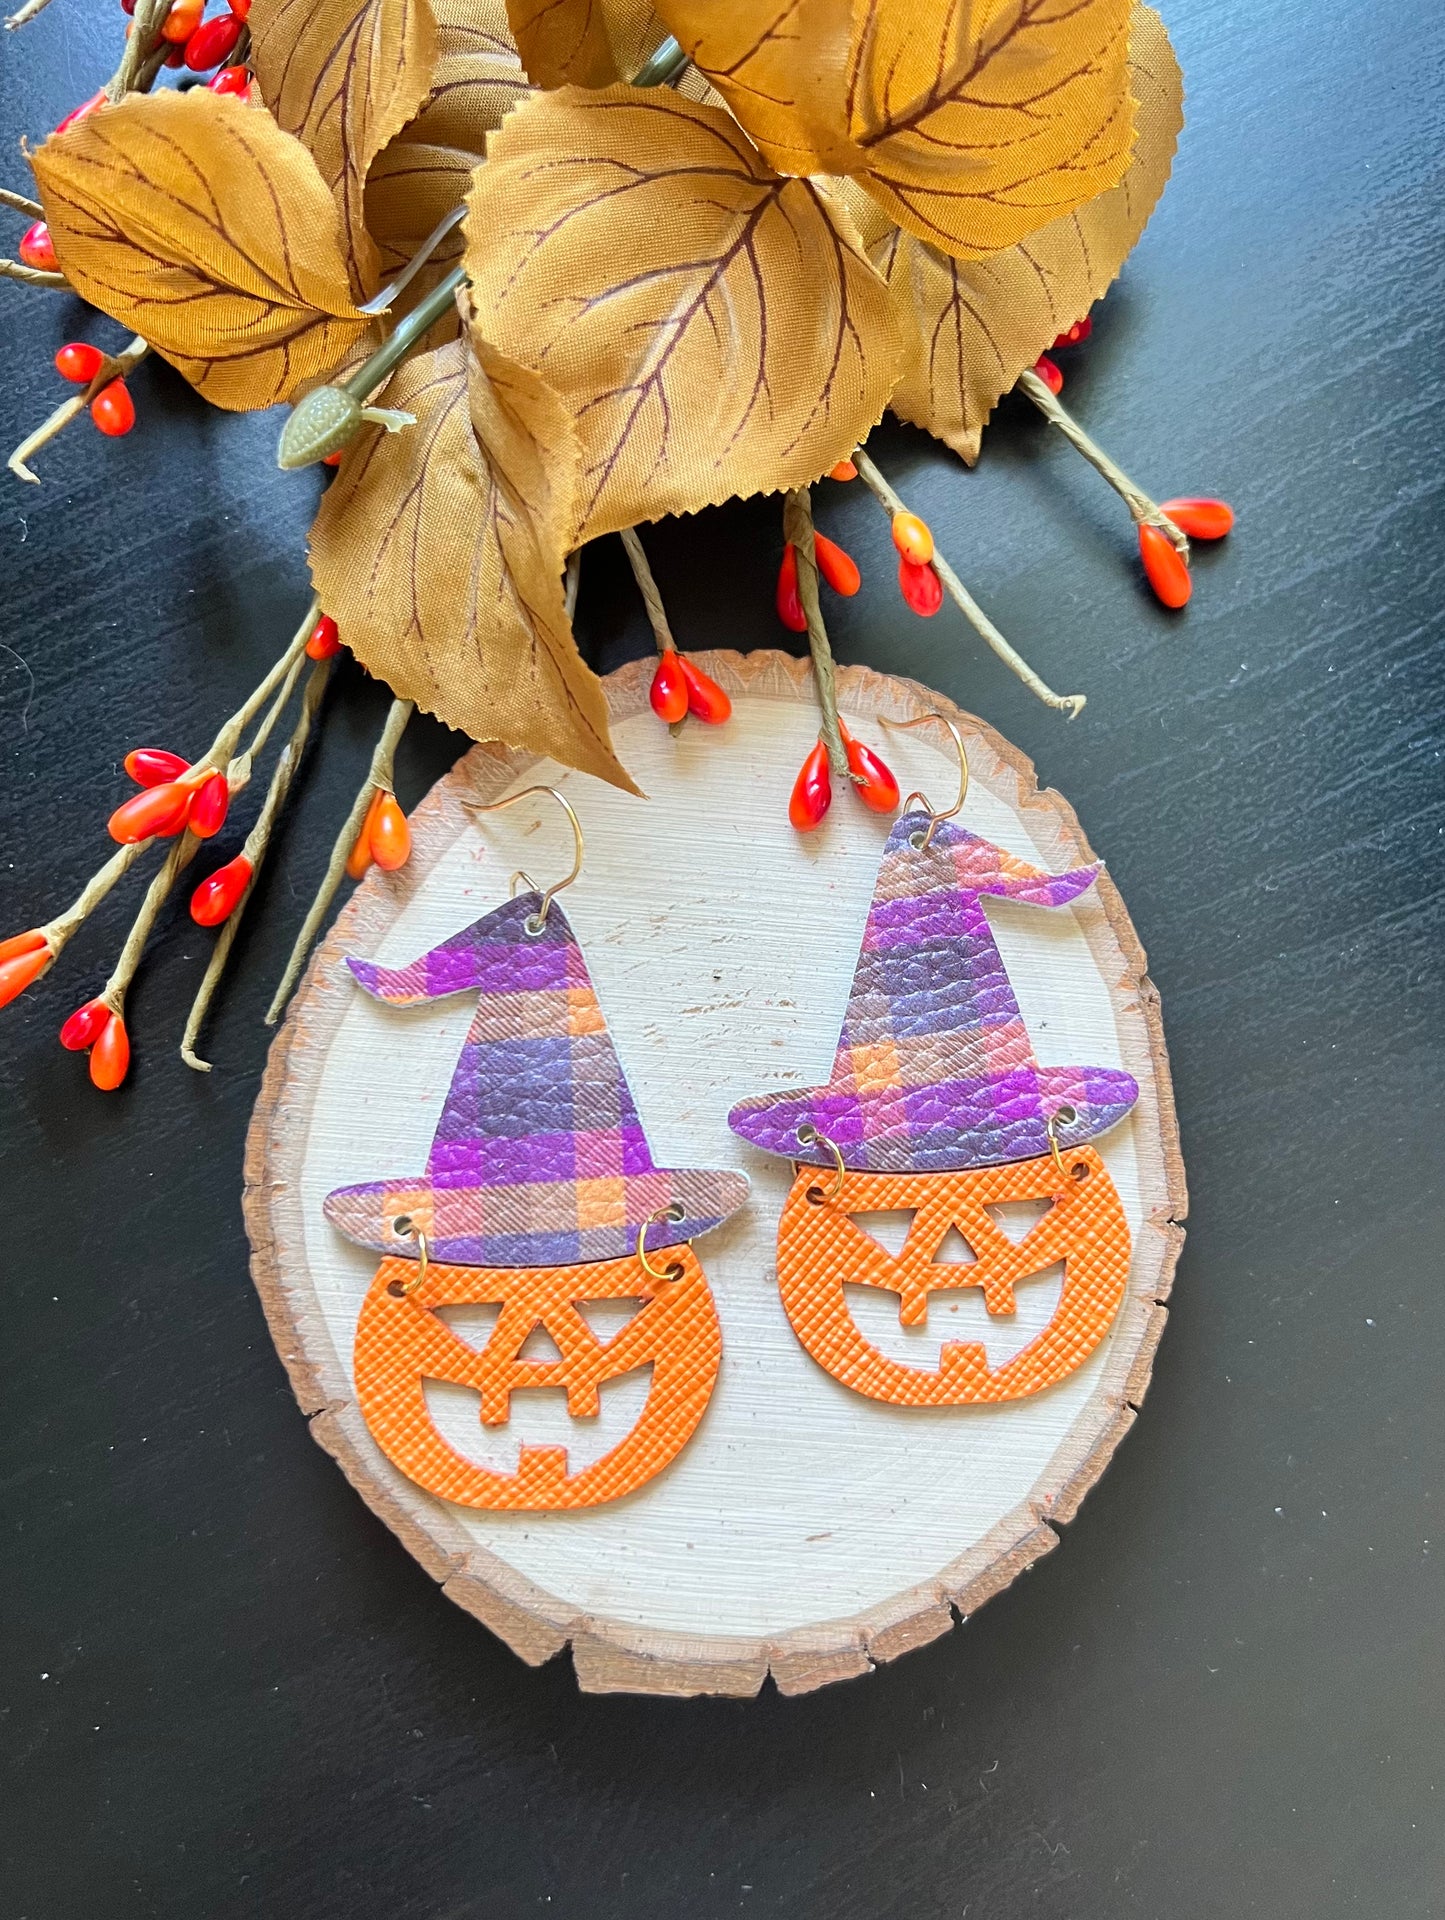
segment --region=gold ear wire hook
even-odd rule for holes
[[[535,935],[540,934],[544,928],[551,903],[555,896],[575,882],[581,873],[585,850],[585,839],[579,819],[567,798],[556,788],[536,784],[493,803],[463,802],[467,809],[478,814],[504,809],[529,796],[546,794],[556,801],[566,813],[574,834],[574,861],[571,871],[561,880],[542,892],[541,903],[536,915],[526,922],[526,931]],[[519,880],[525,882],[529,891],[540,891],[524,869],[513,873],[511,885],[514,897]]]
[[[650,1225],[664,1221],[674,1224],[680,1223],[685,1216],[683,1208],[674,1201],[664,1208],[655,1210],[639,1228],[636,1249],[637,1258],[645,1273],[655,1282],[667,1282],[682,1277],[683,1269],[679,1262],[672,1261],[666,1269],[655,1268],[651,1263],[645,1244],[647,1230]]]
[[[959,760],[960,780],[958,794],[953,806],[943,811],[936,811],[924,793],[912,792],[904,802],[903,813],[907,813],[916,799],[929,811],[930,825],[921,842],[914,836],[912,843],[918,851],[927,851],[939,823],[956,816],[962,810],[969,786],[969,770],[964,743],[957,725],[941,713],[931,712],[909,721],[896,721],[883,716],[882,725],[899,730],[911,730],[929,723],[936,723],[946,727],[953,739]]]
[[[835,1171],[833,1185],[826,1192],[818,1188],[809,1189],[808,1198],[812,1198],[814,1193],[818,1195],[817,1204],[824,1204],[837,1199],[845,1183],[846,1172],[841,1151],[835,1142],[807,1122],[796,1129],[796,1136],[800,1144],[806,1146],[820,1144],[826,1147],[833,1159]]]
[[[392,1224],[393,1230],[399,1234],[414,1236],[418,1244],[418,1271],[412,1279],[401,1283],[393,1282],[390,1289],[398,1298],[407,1296],[422,1284],[426,1276],[430,1259],[427,1235],[421,1228],[416,1226],[408,1214],[394,1217]]]

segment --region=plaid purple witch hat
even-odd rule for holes
[[[827,1147],[799,1140],[798,1128],[812,1128],[837,1146],[848,1171],[917,1172],[969,1169],[1037,1157],[1049,1152],[1048,1120],[1066,1108],[1075,1116],[1055,1125],[1060,1149],[1100,1135],[1127,1114],[1139,1096],[1137,1082],[1122,1070],[1088,1066],[1040,1067],[981,901],[988,893],[1056,908],[1072,901],[1096,881],[1098,863],[1050,876],[948,821],[939,824],[926,851],[910,844],[927,830],[930,815],[914,811],[896,821],[885,847],[831,1076],[826,1086],[748,1097],[729,1112],[729,1127],[753,1145],[800,1162],[829,1164]]]
[[[430,1257],[439,1263],[497,1268],[560,1267],[633,1255],[640,1230],[654,1215],[674,1206],[682,1217],[648,1228],[649,1252],[681,1243],[714,1228],[745,1203],[749,1182],[736,1171],[657,1169],[580,948],[561,908],[553,901],[538,931],[539,893],[522,894],[401,969],[355,959],[346,962],[360,983],[375,997],[404,1007],[466,990],[479,992],[478,1005],[455,1070],[424,1173],[335,1189],[324,1202],[327,1218],[352,1240],[381,1252],[415,1257],[415,1228],[426,1232]]]

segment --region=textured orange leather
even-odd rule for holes
[[[902,1406],[939,1406],[994,1402],[1025,1397],[1056,1383],[1079,1366],[1107,1332],[1124,1294],[1130,1259],[1130,1237],[1120,1198],[1100,1157],[1088,1146],[1066,1151],[1062,1176],[1051,1156],[968,1171],[891,1174],[847,1173],[836,1199],[809,1199],[830,1192],[833,1175],[812,1167],[801,1167],[779,1222],[778,1275],[783,1305],[803,1346],[834,1378],[863,1395]],[[1043,1332],[999,1368],[990,1370],[982,1343],[946,1343],[936,1371],[895,1362],[864,1338],[849,1310],[844,1290],[849,1283],[897,1291],[902,1325],[924,1324],[931,1292],[979,1286],[989,1314],[1012,1315],[1015,1283],[1062,1261],[1065,1268],[1059,1308]],[[916,1209],[904,1246],[895,1258],[850,1218],[850,1214]],[[986,1210],[995,1204],[1048,1197],[1053,1203],[1022,1240],[1014,1244]],[[973,1263],[939,1262],[934,1255],[955,1226],[977,1256]]]
[[[683,1268],[675,1280],[652,1281],[635,1258],[545,1269],[484,1269],[431,1263],[421,1284],[401,1298],[392,1289],[416,1280],[416,1262],[385,1258],[362,1304],[353,1364],[360,1407],[374,1438],[390,1460],[420,1486],[443,1499],[474,1507],[545,1510],[597,1505],[631,1492],[662,1470],[689,1440],[710,1398],[720,1364],[721,1334],[709,1285],[689,1245],[652,1256],[659,1266]],[[654,1371],[640,1420],[614,1448],[573,1476],[564,1446],[522,1446],[515,1475],[497,1473],[466,1459],[444,1440],[429,1417],[423,1379],[461,1383],[480,1393],[480,1420],[491,1427],[508,1422],[511,1393],[521,1388],[565,1387],[569,1414],[582,1420],[599,1414],[599,1384],[650,1363]],[[501,1313],[485,1347],[478,1351],[459,1338],[432,1309],[461,1303],[501,1303]],[[599,1342],[575,1303],[610,1298],[640,1298],[645,1305],[612,1339]],[[558,1360],[522,1360],[519,1351],[539,1324],[557,1347]]]

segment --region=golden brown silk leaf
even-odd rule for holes
[[[1133,135],[1125,57],[1130,0],[851,0],[688,0],[660,0],[661,15],[780,172],[844,174],[858,179],[897,223],[957,258],[975,257],[999,250],[1117,183],[1128,164]]]
[[[540,87],[551,90],[568,84],[599,89],[629,78],[667,34],[648,0],[507,0],[507,11],[514,38],[529,76]]]
[[[505,0],[430,0],[437,27],[439,54],[444,58],[454,54],[482,54],[503,57],[520,62],[517,48],[511,32]]]
[[[318,595],[362,663],[397,693],[473,736],[539,752],[637,792],[612,750],[604,692],[577,652],[562,598],[561,568],[575,534],[577,445],[565,408],[541,379],[493,349],[456,340],[404,363],[382,394],[384,404],[415,415],[416,425],[397,434],[371,433],[347,454],[313,524],[309,559]]]
[[[859,218],[870,256],[890,283],[904,332],[905,366],[890,405],[900,416],[929,430],[972,463],[978,453],[983,426],[998,400],[1051,343],[1105,293],[1137,240],[1167,181],[1182,120],[1182,76],[1158,13],[1138,5],[1131,28],[1130,65],[1138,131],[1134,159],[1120,184],[1006,250],[980,261],[959,263],[893,226],[849,183],[845,194]]]
[[[804,484],[850,452],[880,416],[893,385],[898,347],[887,289],[866,260],[848,215],[813,182],[780,179],[766,167],[730,115],[662,91],[615,88],[595,94],[572,89],[538,95],[503,122],[469,196],[466,255],[477,331],[542,374],[573,411],[583,446],[583,538],[727,499]]]
[[[261,111],[202,90],[135,95],[51,138],[32,156],[35,176],[63,270],[79,295],[145,338],[210,400],[224,408],[249,411],[286,399],[340,361],[368,323],[353,307],[334,203],[307,150]]]
[[[380,250],[382,271],[388,275],[403,266],[446,214],[463,202],[473,171],[484,159],[487,136],[509,111],[530,95],[532,88],[514,52],[448,54],[437,63],[433,92],[422,110],[374,161],[368,178],[365,203],[367,225]],[[460,258],[462,242],[459,230],[441,243],[432,259],[443,270]]]
[[[263,97],[283,129],[296,135],[312,154],[338,205],[355,297],[363,299],[377,288],[379,259],[364,223],[364,182],[373,159],[416,112],[429,93],[437,51],[435,23],[427,0],[255,0],[249,18],[252,40],[250,61]]]

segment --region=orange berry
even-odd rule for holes
[[[125,802],[112,813],[107,824],[111,837],[123,844],[134,844],[158,835],[168,837],[178,832],[185,826],[192,799],[192,788],[178,781],[144,789]]]
[[[204,0],[174,0],[161,29],[161,38],[175,46],[182,48],[199,26],[204,10]]]
[[[393,794],[383,791],[378,794],[371,813],[367,835],[371,857],[379,868],[387,872],[395,871],[405,864],[411,852],[411,836],[406,818]]]
[[[1222,538],[1231,531],[1235,518],[1232,508],[1222,500],[1206,497],[1182,497],[1160,503],[1161,510],[1191,539],[1210,540]]]
[[[1181,609],[1190,598],[1192,583],[1187,563],[1162,529],[1150,524],[1141,524],[1139,528],[1139,547],[1144,570],[1156,597],[1168,608]]]
[[[90,1054],[90,1079],[98,1089],[108,1091],[117,1089],[126,1077],[130,1060],[130,1044],[124,1021],[120,1015],[112,1014],[92,1046]]]
[[[815,532],[815,555],[819,573],[834,591],[845,597],[851,597],[858,592],[861,584],[861,574],[855,562],[845,550],[822,534]]]
[[[35,270],[54,272],[58,270],[58,262],[51,233],[47,223],[42,220],[33,223],[22,236],[17,250],[21,261]]]
[[[1064,378],[1061,368],[1047,355],[1041,355],[1036,362],[1033,370],[1055,396],[1061,392],[1064,385]]]
[[[850,481],[857,478],[858,470],[852,459],[844,459],[829,470],[829,477],[837,481]]]
[[[59,1036],[61,1046],[72,1051],[83,1051],[91,1046],[111,1017],[110,1010],[103,1000],[95,999],[75,1010],[62,1026]]]
[[[56,353],[54,363],[57,371],[66,379],[77,385],[88,385],[102,367],[105,357],[99,349],[89,343],[71,342],[62,346]]]
[[[1053,343],[1055,350],[1080,345],[1091,336],[1093,325],[1091,316],[1086,314],[1083,318],[1072,325],[1064,332],[1057,336]]]
[[[120,437],[131,431],[137,419],[134,404],[123,378],[116,378],[98,392],[90,403],[90,413],[96,427],[109,437]]]
[[[47,946],[47,942],[44,934],[39,928],[28,930],[0,941],[0,963],[6,962],[16,957],[34,952]]]
[[[732,703],[726,692],[710,677],[685,656],[680,656],[680,665],[686,688],[689,713],[708,724],[721,725],[731,717]]]
[[[321,464],[331,468],[337,468],[340,464],[344,449],[338,449],[322,458]]]
[[[866,806],[877,812],[890,812],[898,804],[900,791],[897,779],[880,756],[864,743],[854,738],[839,717],[839,727],[850,771],[855,777],[851,783]]]
[[[337,624],[332,617],[322,614],[307,642],[305,650],[307,656],[314,661],[319,661],[332,657],[340,651],[341,645]]]
[[[51,957],[48,944],[43,942],[40,946],[22,952],[0,962],[0,1007],[6,1006],[28,987],[48,967]]]
[[[372,863],[372,858],[369,835],[371,823],[382,795],[377,791],[373,796],[356,841],[346,861],[346,872],[354,880],[362,879]]]
[[[801,633],[807,632],[807,621],[801,605],[798,589],[795,549],[791,543],[785,543],[779,571],[775,598],[776,610],[783,625],[791,631]]]
[[[674,649],[669,648],[662,653],[651,683],[649,695],[651,706],[660,719],[669,724],[674,724],[685,716],[688,710],[688,686],[679,657]]]
[[[832,799],[831,776],[826,748],[821,739],[805,758],[792,790],[788,809],[790,822],[798,832],[810,832],[819,825],[829,809]]]
[[[926,566],[933,560],[934,540],[929,524],[920,516],[907,510],[893,514],[891,526],[893,542],[900,554],[916,564]]]

